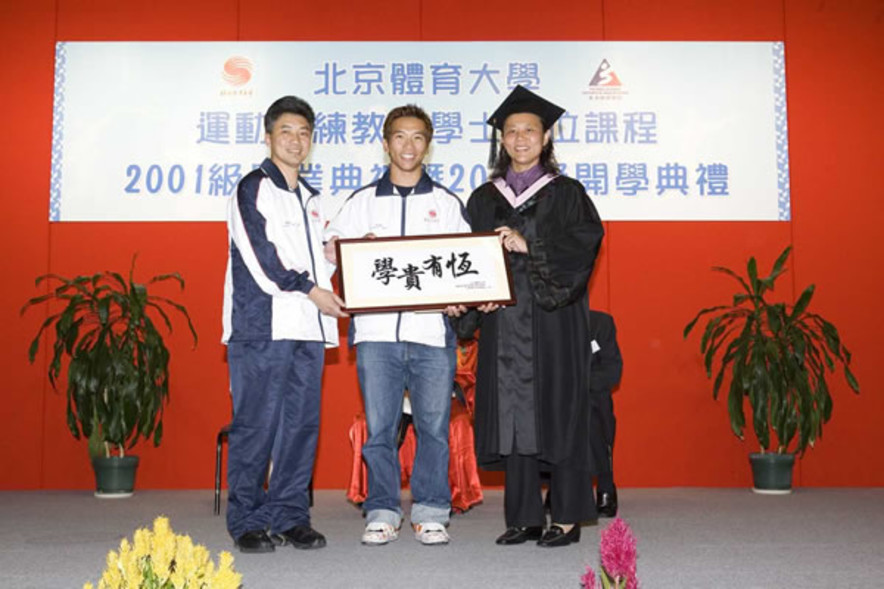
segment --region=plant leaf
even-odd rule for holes
[[[703,309],[687,324],[683,331],[683,337],[686,338],[697,322],[703,315],[714,312],[724,309],[728,309],[728,306],[718,306],[714,307]]]
[[[799,317],[807,308],[813,296],[815,288],[815,285],[811,284],[803,291],[795,305],[791,314],[793,318]]]
[[[751,296],[755,294],[754,292],[744,278],[737,274],[732,270],[725,267],[713,267],[712,270],[718,272],[726,274],[730,276],[739,282],[743,287],[746,293]]]
[[[757,266],[756,259],[751,256],[747,264],[747,270],[748,280],[751,290],[754,295],[760,295],[764,292],[760,287],[757,272]]]

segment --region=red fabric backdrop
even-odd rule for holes
[[[880,1],[810,2],[803,0],[569,0],[547,4],[542,19],[531,0],[403,0],[399,2],[283,3],[267,0],[160,0],[138,3],[103,0],[4,0],[0,5],[0,46],[5,80],[0,115],[4,222],[0,314],[0,372],[3,376],[0,440],[0,489],[86,489],[92,485],[85,446],[72,440],[64,424],[63,398],[52,391],[45,378],[45,354],[29,367],[26,348],[42,318],[39,311],[20,318],[17,310],[34,293],[33,277],[49,271],[67,274],[126,268],[133,252],[138,252],[141,277],[177,269],[188,279],[182,300],[191,311],[202,339],[194,352],[183,337],[172,339],[172,402],[167,411],[165,441],[159,449],[141,445],[140,488],[209,488],[212,484],[215,434],[230,414],[220,321],[226,238],[222,223],[51,224],[47,221],[51,140],[54,42],[65,40],[786,40],[793,220],[787,223],[685,223],[611,222],[592,286],[593,304],[616,315],[625,364],[624,378],[615,402],[620,421],[616,457],[618,481],[622,486],[746,486],[749,481],[746,452],[754,447],[737,441],[729,432],[724,403],[713,403],[694,341],[683,342],[680,330],[697,309],[730,293],[728,281],[707,271],[712,264],[738,266],[752,253],[767,267],[787,243],[795,246],[791,271],[778,294],[787,300],[809,282],[817,283],[816,309],[840,326],[853,352],[863,395],[854,398],[838,378],[834,379],[835,413],[822,442],[801,461],[796,473],[798,485],[884,485],[884,456],[872,450],[884,446],[882,378],[874,366],[882,354],[882,248],[875,229],[882,215],[880,98],[884,92],[884,23]],[[322,425],[316,476],[316,487],[345,489],[350,472],[351,452],[347,431],[360,408],[353,356],[345,349],[331,354],[325,375]],[[303,87],[291,80],[292,94]]]

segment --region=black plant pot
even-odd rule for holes
[[[749,458],[752,469],[754,486],[752,491],[762,494],[787,494],[792,492],[792,476],[795,459],[794,454],[762,453],[750,453]]]
[[[102,498],[121,498],[130,497],[134,491],[136,470],[139,462],[138,456],[127,455],[122,457],[117,456],[109,457],[93,457],[92,461],[96,482],[95,496]]]

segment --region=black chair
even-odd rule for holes
[[[214,502],[213,511],[214,515],[220,515],[221,495],[221,476],[223,449],[224,442],[227,441],[230,429],[230,423],[220,429],[216,439],[215,485],[214,490]],[[312,507],[314,503],[313,488],[313,479],[312,476],[308,486],[309,504]]]
[[[213,511],[214,515],[220,515],[221,493],[221,479],[222,457],[222,450],[223,444],[227,439],[230,429],[230,423],[221,428],[217,436],[216,443],[215,483],[214,490],[214,506]]]

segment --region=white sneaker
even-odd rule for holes
[[[361,539],[362,544],[377,546],[383,545],[396,540],[398,537],[398,530],[390,524],[381,522],[372,522],[367,525]]]
[[[446,528],[443,524],[435,522],[428,522],[414,525],[415,537],[418,541],[425,545],[436,545],[449,543],[450,539]]]

